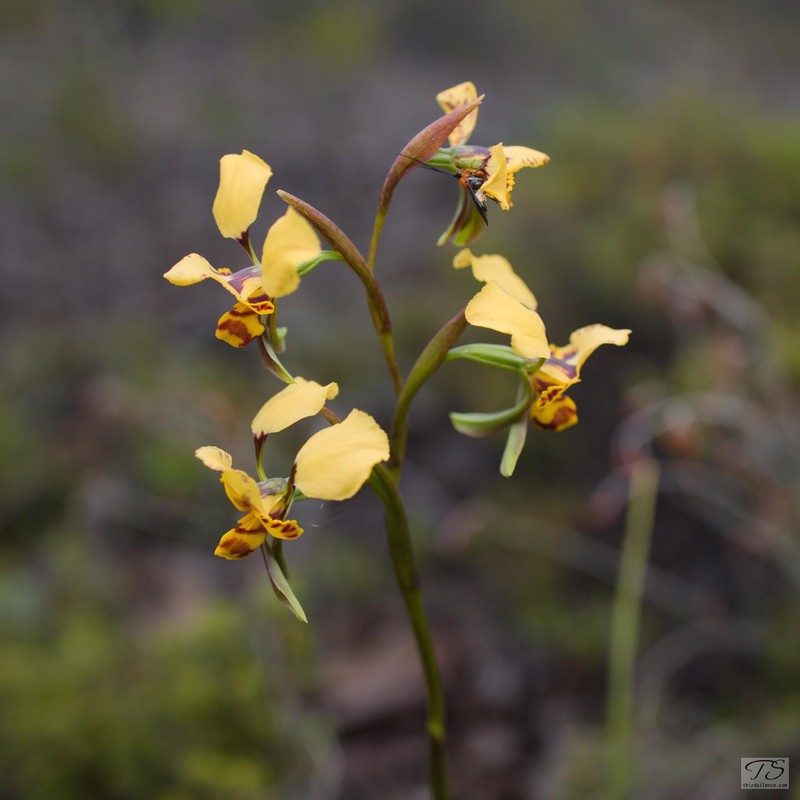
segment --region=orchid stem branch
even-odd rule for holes
[[[405,508],[394,477],[383,465],[374,467],[374,490],[384,505],[389,550],[396,578],[413,631],[424,674],[428,697],[427,727],[430,753],[430,783],[433,800],[446,800],[450,797],[447,765],[446,738],[445,697],[431,633],[423,603],[413,547]]]
[[[374,273],[377,251],[384,223],[388,209],[379,207],[376,213],[371,239],[367,262],[370,273]]]
[[[412,401],[424,383],[438,368],[445,360],[449,351],[463,332],[466,326],[465,312],[463,308],[437,332],[422,352],[411,370],[398,398],[390,435],[391,451],[390,468],[396,474],[404,460],[408,431],[408,415]]]

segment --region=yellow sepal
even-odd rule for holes
[[[453,262],[454,268],[459,269],[471,266],[473,275],[476,280],[486,283],[494,281],[507,293],[527,307],[534,310],[537,308],[537,300],[525,283],[514,271],[510,263],[504,256],[496,254],[489,254],[481,256],[474,256],[469,249],[465,248],[456,255]]]
[[[262,286],[265,293],[272,298],[278,298],[289,294],[296,290],[300,282],[297,272],[297,266],[318,256],[321,251],[320,241],[314,229],[306,219],[290,207],[283,216],[271,226],[266,236],[262,252]]]
[[[294,424],[301,419],[313,416],[323,408],[327,400],[333,399],[339,392],[338,386],[335,382],[323,386],[315,382],[298,377],[295,382],[286,387],[267,401],[258,412],[251,425],[252,434],[257,437],[280,431]]]
[[[230,154],[223,156],[220,161],[220,180],[218,190],[213,203],[212,212],[221,234],[228,238],[240,239],[247,231],[256,218],[265,187],[272,175],[271,167],[257,156],[244,149],[240,155]]]
[[[483,288],[468,304],[465,311],[466,320],[474,326],[487,328],[511,335],[511,345],[515,352],[527,359],[547,358],[550,354],[544,323],[539,315],[534,309],[528,308],[508,293],[496,281],[490,281]]]
[[[232,456],[224,450],[214,446],[203,446],[195,450],[195,455],[204,465],[213,470],[220,471],[232,468]]]
[[[508,174],[513,174],[525,167],[535,168],[548,163],[551,158],[544,153],[524,146],[505,146],[504,151],[506,158]]]
[[[353,410],[341,423],[321,431],[311,437],[299,451],[295,460],[294,484],[308,497],[326,500],[344,500],[354,496],[368,478],[374,465],[389,458],[389,442],[386,434],[371,416],[360,410]]]
[[[448,113],[475,100],[478,95],[474,83],[467,81],[443,91],[437,94],[436,99],[443,111]],[[478,113],[477,109],[464,118],[448,137],[450,145],[454,146],[465,143],[469,138],[476,124]]]

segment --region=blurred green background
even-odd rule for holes
[[[633,755],[637,798],[739,798],[739,757],[800,756],[799,517],[800,241],[800,6],[776,0],[680,2],[363,3],[143,0],[120,2],[10,0],[0,7],[0,269],[3,275],[0,407],[0,631],[0,800],[363,798],[419,798],[425,771],[421,682],[386,556],[378,504],[368,494],[345,504],[302,507],[306,535],[287,549],[294,583],[312,622],[300,627],[271,596],[260,560],[225,563],[210,554],[233,517],[215,479],[191,455],[197,446],[216,443],[250,466],[249,421],[276,386],[252,350],[236,351],[213,339],[213,327],[229,301],[216,286],[173,288],[160,276],[186,253],[199,251],[217,266],[244,266],[239,247],[219,236],[210,213],[221,154],[251,149],[273,165],[273,182],[329,214],[365,249],[382,176],[405,141],[437,115],[436,92],[467,79],[487,94],[472,142],[528,145],[549,153],[551,164],[519,174],[509,215],[492,208],[491,227],[472,250],[504,253],[533,288],[555,343],[591,321],[634,329],[631,345],[595,353],[574,391],[582,423],[559,436],[533,431],[512,481],[497,474],[503,439],[467,440],[449,428],[448,411],[500,409],[513,398],[513,382],[465,362],[445,366],[417,400],[405,485],[420,550],[424,585],[450,699],[453,768],[460,798],[603,798],[605,693],[609,623],[631,464],[645,454],[661,462],[661,486],[643,611]],[[453,182],[416,169],[398,188],[379,253],[378,273],[393,314],[401,363],[407,369],[430,336],[476,289],[468,275],[450,269],[453,249],[434,247],[456,204]],[[300,374],[343,386],[335,409],[365,408],[387,425],[392,397],[360,289],[351,273],[334,262],[319,268],[281,308],[290,331],[287,361]],[[284,206],[269,189],[253,237],[258,240]],[[298,441],[288,434],[274,444],[275,470],[290,463]]]

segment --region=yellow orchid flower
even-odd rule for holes
[[[535,393],[535,399],[531,407],[531,420],[540,428],[556,431],[565,430],[578,422],[577,409],[573,400],[565,395],[566,390],[580,381],[580,371],[587,358],[601,345],[606,344],[621,346],[627,344],[631,331],[626,329],[614,329],[601,324],[593,324],[574,331],[570,336],[569,344],[562,347],[550,345],[550,355],[537,372],[530,376]]]
[[[233,468],[231,456],[218,448],[209,446],[199,448],[195,454],[208,468],[221,472],[221,481],[228,498],[237,510],[246,512],[234,528],[224,533],[214,554],[229,559],[242,559],[260,547],[268,534],[280,539],[295,539],[304,532],[295,520],[285,518],[298,489],[307,498],[326,500],[343,500],[352,497],[366,481],[375,465],[389,458],[389,438],[372,417],[362,411],[354,410],[341,423],[312,435],[297,453],[288,479],[275,478],[258,482],[245,472]],[[260,447],[269,434],[281,431],[300,420],[319,414],[327,401],[338,394],[337,383],[323,385],[299,378],[265,403],[254,419],[251,427],[260,453]]]
[[[611,328],[600,324],[589,325],[572,332],[568,345],[561,347],[550,344],[546,336],[544,324],[536,311],[536,298],[508,261],[501,255],[474,256],[467,248],[456,254],[453,264],[456,269],[471,267],[474,277],[486,285],[467,305],[465,316],[470,324],[511,335],[511,348],[525,359],[545,359],[539,369],[527,376],[533,390],[530,418],[538,426],[547,430],[562,431],[578,422],[577,409],[571,398],[564,396],[568,388],[580,381],[581,368],[591,353],[603,344],[626,345],[631,330]]]
[[[462,189],[458,206],[451,224],[438,241],[439,246],[451,239],[458,247],[476,240],[484,230],[485,210],[481,210],[479,203],[480,196],[476,201],[465,179],[472,175],[477,176],[484,182],[475,190],[499,203],[502,210],[508,210],[512,207],[511,193],[514,186],[516,173],[526,167],[534,168],[546,164],[550,159],[546,154],[528,147],[496,145],[490,148],[466,144],[477,122],[478,111],[477,107],[454,130],[449,136],[450,150],[441,150],[442,159],[433,158],[430,163],[441,166],[446,165],[459,176]],[[477,90],[473,82],[465,82],[438,93],[436,100],[445,112],[449,112],[477,98]]]
[[[270,227],[264,242],[261,263],[233,272],[228,268],[216,269],[203,257],[195,253],[185,257],[163,275],[171,283],[182,286],[195,284],[210,278],[219,283],[236,298],[235,306],[218,320],[216,331],[216,337],[236,347],[243,347],[265,331],[261,318],[274,312],[276,299],[296,291],[300,281],[297,271],[299,265],[316,257],[321,251],[320,241],[312,226],[292,208],[288,208],[285,214]]]
[[[281,539],[296,539],[304,532],[296,521],[284,518],[290,506],[290,496],[287,492],[286,480],[277,479],[258,482],[244,471],[233,468],[231,455],[217,447],[206,446],[197,449],[195,454],[206,467],[221,473],[221,481],[228,498],[237,510],[246,512],[233,528],[223,535],[215,551],[215,555],[228,559],[237,560],[244,558],[260,547],[268,534]]]
[[[343,500],[353,496],[368,478],[373,466],[389,458],[389,442],[386,434],[371,416],[360,410],[353,410],[343,421],[310,437],[297,454],[291,472],[290,483],[307,497],[325,500]],[[256,442],[263,441],[269,433],[280,431],[301,419],[320,413],[327,400],[338,395],[338,384],[330,383],[325,386],[300,378],[273,397],[260,409],[251,426]]]

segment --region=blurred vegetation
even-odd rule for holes
[[[554,798],[602,796],[604,658],[629,459],[644,448],[663,461],[664,476],[643,622],[638,751],[645,796],[703,798],[736,780],[728,765],[747,752],[787,751],[800,740],[797,630],[800,320],[795,307],[800,288],[800,110],[794,85],[800,12],[793,4],[613,2],[606,7],[516,2],[477,16],[457,4],[274,4],[133,0],[117,4],[10,2],[1,8],[0,265],[3,275],[0,368],[0,629],[4,641],[0,670],[0,798],[268,798],[336,796],[335,736],[316,710],[320,660],[309,638],[357,651],[392,612],[379,517],[369,499],[333,509],[302,509],[311,524],[288,557],[315,630],[298,632],[265,590],[260,563],[221,564],[209,554],[232,518],[215,482],[191,455],[199,444],[218,444],[249,466],[248,422],[272,387],[251,353],[230,353],[211,333],[228,300],[215,286],[175,290],[160,275],[192,249],[221,265],[236,266],[239,252],[217,236],[210,213],[220,154],[249,148],[273,164],[276,183],[329,212],[362,245],[368,238],[373,201],[394,152],[436,114],[435,91],[469,78],[488,93],[473,141],[528,144],[551,154],[549,166],[519,175],[511,214],[496,213],[475,252],[503,252],[535,290],[554,342],[592,321],[635,330],[630,346],[594,354],[574,395],[582,424],[558,437],[533,431],[512,483],[496,475],[502,442],[464,440],[447,427],[447,411],[499,409],[510,402],[514,387],[465,364],[446,365],[414,409],[408,481],[434,620],[478,608],[505,644],[514,643],[547,674],[526,699],[544,731],[524,755],[544,776],[529,791]],[[378,256],[404,365],[474,290],[468,276],[449,269],[453,250],[433,248],[456,203],[451,182],[416,171],[402,181]],[[290,357],[316,378],[341,382],[343,407],[361,404],[385,421],[389,396],[373,389],[381,358],[363,334],[369,320],[351,276],[332,264],[318,270],[286,304]],[[276,439],[275,464],[289,463],[295,442]],[[269,196],[259,232],[283,204]],[[463,726],[485,724],[482,710]],[[361,634],[342,635],[343,619]]]
[[[114,585],[114,570],[83,548],[73,530],[46,536],[47,554],[32,571],[5,567],[0,593],[4,646],[0,674],[0,700],[4,709],[0,730],[0,766],[3,776],[2,797],[59,798],[241,798],[285,798],[293,782],[307,783],[314,748],[324,745],[328,736],[322,722],[291,706],[307,658],[301,643],[287,631],[286,650],[292,652],[292,683],[287,689],[280,662],[264,650],[265,619],[274,632],[284,626],[271,610],[273,598],[250,597],[246,616],[239,605],[221,600],[193,607],[181,621],[139,620],[134,625]]]

